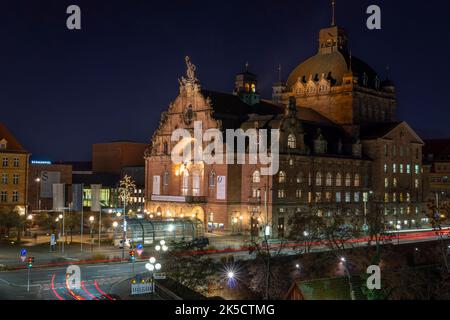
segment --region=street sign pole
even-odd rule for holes
[[[29,290],[30,288],[30,269],[32,268],[28,267],[27,270],[28,268],[28,275],[27,288],[27,292],[31,291]]]

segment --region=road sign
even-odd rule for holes
[[[143,245],[139,243],[136,248],[140,250],[143,249]]]
[[[164,273],[154,273],[154,279],[159,280],[167,279],[166,278],[166,274]]]
[[[49,244],[53,245],[56,245],[55,236],[55,234],[51,234],[51,238],[50,242],[52,242]]]
[[[27,250],[25,249],[21,249],[20,254],[22,256],[26,256],[27,252]]]
[[[21,256],[20,258],[22,262],[26,262],[25,261],[27,257],[25,256]]]
[[[137,252],[139,256],[141,256],[143,252],[143,249],[137,249],[136,252]]]

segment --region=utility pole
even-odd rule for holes
[[[83,252],[83,241],[84,223],[84,184],[82,184],[81,187],[81,217],[80,236],[80,251]]]

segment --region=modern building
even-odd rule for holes
[[[28,153],[14,136],[3,124],[0,124],[0,203],[0,214],[6,212],[16,212],[23,215],[27,213],[27,207],[28,201],[27,194],[28,172],[28,166],[30,154]]]
[[[68,164],[55,164],[49,161],[31,160],[29,165],[28,184],[28,196],[29,210],[33,211],[48,210],[53,210],[53,184],[63,183],[67,186],[72,185],[72,165]],[[67,194],[66,198],[70,196],[70,192],[66,192]]]
[[[115,142],[94,144],[92,148],[92,171],[98,173],[122,174],[123,167],[133,167],[137,166],[144,167],[144,151],[148,148],[148,144],[133,142],[127,142],[121,141],[119,142]]]
[[[159,126],[152,138],[151,145],[146,155],[146,209],[164,217],[191,217],[200,219],[211,230],[258,235],[267,221],[275,237],[285,236],[289,218],[296,214],[316,214],[326,219],[332,212],[356,218],[363,226],[368,214],[381,214],[388,228],[415,228],[426,224],[424,202],[425,182],[422,165],[422,140],[407,123],[396,119],[397,104],[395,86],[389,79],[382,80],[368,64],[349,54],[347,33],[335,25],[320,31],[318,53],[301,63],[291,72],[286,83],[281,81],[274,84],[272,101],[262,99],[258,90],[257,76],[246,69],[236,77],[235,87],[232,94],[203,90],[195,74],[195,67],[187,57],[187,75],[180,80],[179,94],[162,115]],[[174,164],[171,159],[176,142],[170,140],[175,129],[185,129],[192,134],[199,121],[204,133],[209,129],[219,129],[226,138],[225,129],[259,130],[264,129],[279,130],[279,168],[275,175],[263,175],[265,164],[250,164],[248,152],[245,164],[225,164],[190,161]],[[195,136],[184,143],[189,146],[206,148],[212,140]],[[260,140],[247,143],[247,151]],[[232,138],[226,141],[228,149]]]

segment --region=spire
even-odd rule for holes
[[[249,63],[248,60],[245,64],[245,70],[244,68],[245,72],[247,72],[249,71]]]
[[[282,68],[280,63],[278,66],[278,82],[281,83],[281,77],[282,79],[281,74]]]
[[[390,66],[388,66],[390,65],[386,66],[386,80],[390,80]]]
[[[335,7],[336,1],[334,0],[331,1],[332,7],[332,19],[331,26],[335,26],[336,25],[335,22]]]

